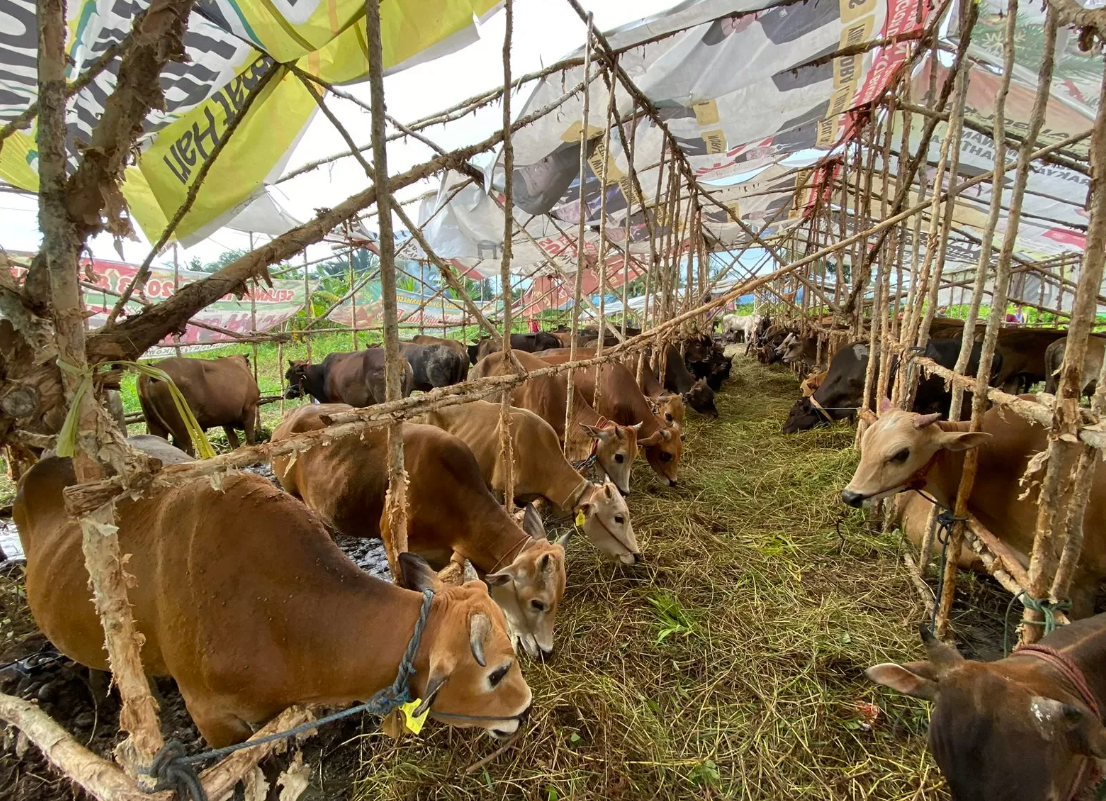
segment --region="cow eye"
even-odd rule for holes
[[[613,518],[615,523],[620,525],[624,523],[624,517],[621,515],[617,515]]]
[[[620,464],[624,463],[625,459],[624,455],[620,453],[615,455],[615,461]]]
[[[666,421],[670,423],[674,422],[674,418],[670,413],[666,413],[665,416]]]
[[[665,452],[660,453],[660,460],[664,462],[668,462],[672,460],[673,457],[671,453]]]
[[[494,688],[499,684],[509,671],[511,665],[509,663],[496,668],[488,677],[489,684]]]
[[[539,600],[532,600],[530,604],[533,609],[538,612],[545,612],[547,608],[546,604]]]
[[[910,454],[909,448],[903,448],[894,454],[889,461],[893,463],[902,464],[909,458]]]

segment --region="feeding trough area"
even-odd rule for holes
[[[266,4],[160,0],[132,7],[0,0],[1,15],[29,38],[0,57],[9,97],[0,107],[0,188],[35,210],[40,243],[32,250],[0,231],[0,436],[7,477],[0,485],[0,786],[11,799],[433,798],[1098,798],[1106,740],[1098,676],[1106,625],[1098,595],[1106,575],[1106,479],[1097,471],[1106,407],[1104,12],[1071,1],[655,2],[641,20],[609,3],[443,0],[280,8]],[[401,114],[413,83],[471,73],[483,91],[418,117]],[[196,254],[231,231],[249,242],[206,265]],[[572,31],[554,64],[529,50]]]

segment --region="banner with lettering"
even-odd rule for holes
[[[137,165],[127,170],[123,191],[135,220],[151,240],[157,239],[183,202],[218,142],[224,139],[252,92],[260,92],[207,176],[193,206],[175,232],[183,242],[193,242],[228,220],[260,190],[265,179],[278,175],[316,106],[301,81],[280,65],[291,63],[329,83],[350,83],[367,77],[364,0],[198,0],[189,18],[185,41],[186,61],[169,63],[160,75],[167,108],[146,117]],[[496,9],[499,0],[407,0],[382,4],[384,66],[392,72],[453,51],[477,38],[472,22]],[[0,126],[15,118],[37,99],[37,26],[34,0],[0,0]],[[69,80],[74,81],[110,46],[121,41],[149,0],[73,0],[67,4]],[[116,83],[118,60],[69,101],[67,109],[68,151],[75,166],[82,144],[89,141]],[[7,138],[0,153],[0,180],[36,192],[38,157],[34,126]],[[259,83],[272,71],[264,90]]]

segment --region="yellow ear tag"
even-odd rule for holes
[[[578,511],[574,521],[577,528],[582,528],[586,521],[585,514],[582,508]]]
[[[413,734],[417,735],[421,732],[429,712],[429,708],[419,716],[414,716],[414,710],[423,702],[420,698],[415,700],[401,706],[405,717],[405,727]]]

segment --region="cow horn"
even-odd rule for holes
[[[487,666],[484,652],[484,640],[490,631],[491,627],[489,618],[483,612],[476,612],[470,618],[470,647],[473,657],[481,667]]]
[[[941,413],[937,412],[932,414],[920,415],[914,419],[914,428],[919,429],[924,428],[937,422],[942,417]]]
[[[940,641],[923,621],[919,628],[921,638],[929,660],[939,675],[946,671],[959,665],[964,661],[963,657],[955,648]]]

